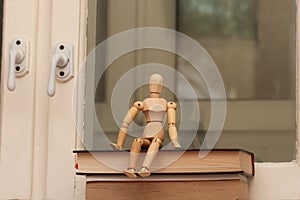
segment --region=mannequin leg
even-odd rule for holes
[[[130,154],[130,158],[128,168],[126,171],[123,172],[129,177],[132,178],[136,178],[135,171],[137,162],[142,146],[145,147],[149,146],[150,145],[150,141],[147,139],[139,138],[135,138],[133,142],[131,147]]]
[[[162,144],[162,140],[161,140],[158,138],[154,138],[148,150],[140,172],[138,174],[143,177],[146,177],[151,175],[150,168],[150,166],[157,153],[159,149]]]

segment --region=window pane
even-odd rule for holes
[[[293,99],[295,95],[295,10],[295,4],[294,0],[229,0],[179,0],[177,6],[178,15],[177,26],[177,30],[188,35],[197,41],[206,49],[217,65],[222,75],[225,85],[228,99]],[[198,89],[204,87],[200,77],[191,77],[191,73],[188,72],[184,74],[189,77],[200,98],[208,98],[208,94]],[[188,64],[181,59],[178,59],[178,68],[183,74]],[[179,84],[178,91],[184,91]]]
[[[227,116],[224,129],[216,147],[222,148],[235,147],[247,149],[256,153],[256,161],[289,161],[295,158],[295,140],[296,130],[294,125],[295,119],[296,36],[295,32],[296,28],[295,21],[296,17],[294,0],[190,0],[177,0],[177,30],[191,37],[203,46],[215,62],[222,76],[225,85],[228,102]],[[201,75],[197,74],[191,65],[179,57],[177,63],[178,70],[187,77],[196,92],[199,99],[209,99],[210,97]],[[203,133],[199,132],[199,146],[201,145],[210,116],[209,107],[203,100],[201,104],[202,114]],[[177,89],[182,98],[188,98],[180,81],[177,85]],[[233,100],[244,100],[242,101],[231,101]],[[178,48],[185,48],[183,45]]]
[[[256,161],[276,162],[289,161],[295,159],[295,145],[296,137],[295,118],[296,36],[295,32],[296,27],[295,0],[142,0],[138,1],[124,0],[90,1],[96,6],[89,9],[89,24],[88,41],[92,41],[88,49],[90,50],[106,38],[126,30],[139,27],[162,27],[177,30],[191,37],[202,45],[215,62],[222,76],[225,86],[227,97],[227,114],[224,128],[215,148],[242,148],[254,152],[256,156]],[[209,93],[201,75],[197,73],[193,66],[175,54],[155,49],[144,49],[131,52],[120,57],[107,69],[96,87],[95,107],[99,123],[106,135],[112,142],[116,142],[119,128],[112,115],[111,100],[113,90],[118,80],[128,71],[139,65],[147,63],[160,63],[172,67],[185,76],[197,94],[200,112],[199,130],[184,130],[179,134],[188,134],[194,131],[198,133],[190,148],[200,148],[211,120],[211,103]],[[170,75],[163,78],[173,83],[177,96],[170,91],[165,90],[162,95],[166,99],[175,101],[179,99],[190,103],[190,97],[185,92],[187,88],[174,76]],[[92,140],[90,148],[101,149],[100,133],[94,130],[86,132]],[[128,109],[134,100],[141,100],[148,97],[147,88],[143,87],[138,89],[132,94]],[[141,124],[145,123],[143,114],[137,116],[136,123]],[[126,140],[125,148],[130,149],[132,138]],[[179,108],[177,109],[178,118],[177,125],[181,125]],[[135,77],[127,87],[135,87]],[[183,45],[176,43],[177,48],[190,48]],[[95,71],[101,65],[95,64]],[[166,136],[165,144],[169,142]],[[86,113],[86,115],[93,115],[93,113]],[[196,56],[190,51],[191,56]],[[177,101],[178,107],[182,106]],[[168,131],[166,126],[165,135]],[[90,91],[94,91],[93,87]]]

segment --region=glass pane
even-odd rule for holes
[[[295,4],[294,0],[229,0],[225,1],[217,0],[179,0],[177,5],[178,9],[177,15],[178,19],[177,23],[178,31],[186,34],[196,40],[205,48],[216,63],[222,75],[225,85],[228,99],[294,99],[295,89],[295,24]],[[188,72],[184,74],[192,81],[194,88],[203,88],[203,82],[197,77],[191,77],[191,73]],[[179,72],[185,73],[188,64],[179,58],[178,66]],[[198,89],[200,98],[208,98],[207,94]],[[179,86],[179,90],[185,91]]]
[[[160,27],[169,28],[184,33],[201,44],[209,54],[216,64],[223,78],[227,97],[227,114],[224,129],[215,148],[241,148],[254,152],[256,156],[256,161],[270,161],[275,162],[290,161],[295,158],[295,147],[296,135],[295,120],[296,38],[296,9],[295,0],[151,0],[133,1],[129,0],[94,0],[90,0],[87,40],[89,52],[107,38],[120,32],[139,27]],[[94,85],[96,89],[96,94],[94,98],[98,122],[106,135],[112,142],[116,142],[119,128],[112,114],[111,101],[114,87],[120,78],[132,69],[139,65],[149,63],[160,63],[171,67],[183,75],[192,86],[197,96],[200,112],[200,120],[197,135],[190,148],[200,148],[211,120],[211,103],[209,93],[203,79],[189,62],[177,55],[156,49],[134,51],[121,56],[106,70],[99,83]],[[166,77],[174,86],[177,96],[171,91],[166,89],[162,96],[170,101],[176,101],[181,98],[186,102],[191,101],[184,84],[174,76]],[[100,150],[103,146],[99,137],[101,133],[93,128],[85,133],[92,141],[87,148]],[[128,109],[134,101],[148,97],[146,86],[136,88],[128,103]],[[140,113],[135,120],[136,124],[145,125],[144,116]],[[128,83],[128,88],[135,87],[135,80],[141,77],[135,77]],[[132,136],[126,140],[125,147],[129,150],[132,140]],[[94,75],[102,64],[96,63],[95,68],[90,74]],[[175,42],[178,48],[190,48],[182,45]],[[190,130],[185,130],[179,134],[189,134]],[[85,101],[89,102],[91,97],[88,93]],[[87,82],[95,80],[87,75]],[[85,127],[88,127],[89,120],[85,120]],[[191,51],[189,56],[198,56]],[[178,127],[181,122],[178,116]],[[95,89],[87,88],[87,92]],[[86,113],[88,117],[94,113]],[[164,128],[166,136],[168,130]],[[100,61],[105,62],[104,58]]]
[[[295,0],[232,0],[228,1],[214,0],[177,0],[177,30],[190,36],[204,47],[215,62],[222,75],[226,90],[227,99],[236,101],[229,102],[225,127],[216,147],[235,147],[244,148],[256,152],[256,161],[289,161],[295,158],[295,136],[296,130],[294,124],[295,119],[296,37],[296,23]],[[177,63],[178,70],[187,77],[196,92],[199,99],[209,99],[210,97],[204,82],[200,75],[197,76],[191,65],[182,58],[178,58]],[[185,93],[186,89],[178,82],[177,89],[182,98],[189,98]],[[275,128],[275,124],[283,121],[288,119],[282,127]],[[273,112],[282,106],[287,112]],[[244,100],[239,107],[236,100]],[[202,138],[200,144],[205,134],[199,134]],[[242,125],[228,125],[236,123]],[[266,115],[269,117],[260,117]]]

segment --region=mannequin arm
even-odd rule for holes
[[[128,130],[128,127],[130,124],[134,119],[138,113],[139,111],[143,109],[143,103],[140,101],[138,101],[133,104],[133,105],[129,110],[123,120],[123,122],[119,131],[118,137],[117,144],[112,143],[112,146],[116,149],[120,150],[123,148],[123,144],[124,145]]]
[[[169,136],[171,141],[174,148],[181,148],[181,146],[178,142],[177,135],[178,135],[176,125],[176,103],[172,102],[168,102],[167,114],[168,120],[168,124]]]

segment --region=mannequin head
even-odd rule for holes
[[[149,80],[149,86],[150,96],[153,98],[158,98],[160,96],[162,89],[163,79],[161,75],[159,74],[152,74]]]

